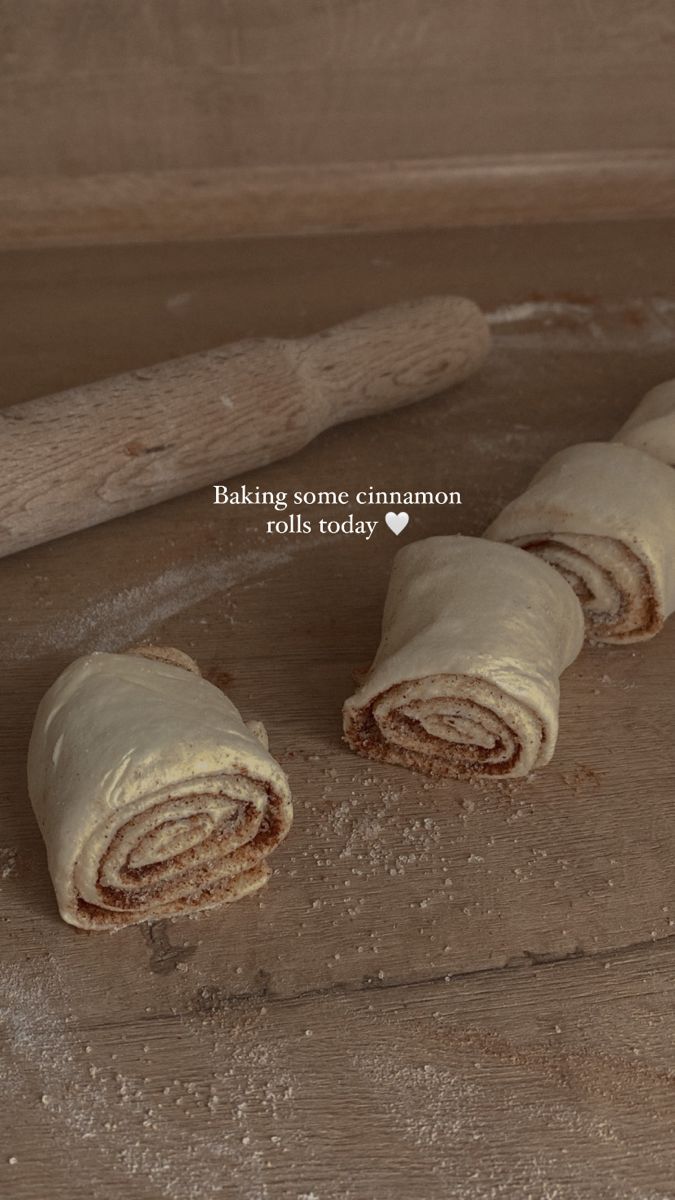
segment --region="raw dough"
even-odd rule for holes
[[[650,390],[615,436],[613,440],[635,447],[675,468],[675,379],[661,383]]]
[[[153,918],[191,912],[238,899],[262,886],[270,875],[266,857],[287,834],[293,816],[288,780],[262,741],[262,727],[249,729],[224,693],[203,679],[194,660],[170,648],[142,648],[129,654],[95,653],[71,663],[48,691],[39,705],[29,748],[28,773],[30,798],[47,848],[49,866],[62,918],[84,929],[109,929]]]
[[[433,776],[523,776],[552,758],[558,731],[559,674],[576,658],[583,641],[583,617],[577,598],[557,573],[540,560],[513,547],[477,538],[433,537],[404,547],[395,558],[385,605],[380,647],[364,683],[344,705],[345,739],[353,750],[368,757],[406,766]]]
[[[524,493],[507,506],[486,531],[485,538],[512,543],[536,554],[557,568],[576,592],[584,608],[589,641],[616,643],[640,641],[656,634],[675,607],[675,470],[633,447],[614,442],[580,444],[559,452],[540,470]]]

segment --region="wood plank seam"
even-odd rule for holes
[[[223,994],[217,986],[204,985],[201,992],[213,991],[214,1005],[196,1008],[203,1015],[222,1010],[231,1005],[250,1003],[291,1004],[317,999],[352,997],[360,994],[421,988],[481,978],[511,976],[536,969],[552,970],[577,962],[617,962],[627,955],[668,947],[675,942],[675,934],[652,940],[644,940],[608,949],[589,952],[573,951],[563,956],[549,957],[524,950],[523,957],[513,956],[504,964],[464,971],[450,972],[415,979],[381,980],[374,975],[371,982],[363,982],[358,987],[347,984],[333,984],[327,987],[311,988],[288,994],[276,994],[267,987],[238,993]],[[182,1019],[195,1011],[190,1009],[183,1012],[159,1012],[137,1018],[142,1021],[152,1022],[174,1018]],[[85,1025],[82,1029],[112,1028],[109,1022],[101,1025]]]

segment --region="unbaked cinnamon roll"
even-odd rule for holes
[[[202,677],[195,662],[179,651],[155,647],[124,654],[93,653],[70,664],[47,692],[39,706],[30,743],[28,769],[30,798],[47,847],[49,867],[63,920],[85,929],[110,929],[150,919],[194,912],[238,899],[260,888],[270,876],[268,857],[289,831],[293,809],[286,776],[268,751],[263,726],[248,727],[225,695]]]
[[[484,537],[524,548],[554,567],[574,590],[583,607],[589,642],[624,643],[647,639],[656,634],[675,607],[675,470],[634,447],[615,442],[582,444],[563,450],[545,464],[522,495],[511,502],[488,528]]]
[[[347,744],[358,754],[439,777],[521,777],[551,760],[558,732],[559,675],[576,658],[583,641],[583,616],[573,591],[550,566],[518,549],[480,538],[434,537],[404,547],[395,558],[384,609],[381,642],[374,661],[361,687],[344,705],[344,731]]]

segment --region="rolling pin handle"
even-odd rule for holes
[[[471,300],[453,296],[430,296],[368,313],[306,339],[287,343],[300,374],[308,385],[319,393],[329,413],[328,424],[332,425],[405,405],[441,392],[467,378],[483,361],[490,347],[490,328],[481,310]]]

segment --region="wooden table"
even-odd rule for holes
[[[661,1200],[675,1195],[675,787],[673,660],[675,621],[643,647],[585,650],[563,678],[560,743],[551,766],[516,787],[437,783],[353,757],[340,742],[340,705],[352,686],[351,671],[374,651],[391,558],[400,542],[442,532],[477,534],[547,456],[568,443],[610,436],[648,387],[675,373],[672,226],[659,222],[21,253],[2,258],[2,359],[7,403],[245,335],[307,333],[371,306],[439,290],[465,291],[491,312],[496,348],[480,376],[448,395],[387,417],[335,429],[295,458],[246,477],[265,488],[460,490],[462,507],[418,508],[398,542],[380,523],[374,537],[265,534],[266,508],[215,509],[209,489],[0,562],[1,650],[0,859],[3,1098],[0,1194],[15,1200],[230,1200],[587,1200]],[[38,698],[68,661],[88,649],[117,649],[147,637],[189,651],[249,717],[262,717],[295,793],[296,823],[262,895],[212,914],[107,934],[79,934],[59,921],[23,778],[27,742]]]

